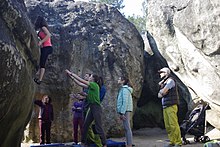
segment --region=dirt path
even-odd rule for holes
[[[166,131],[159,128],[152,128],[154,129],[148,128],[144,128],[146,129],[136,130],[138,131],[133,131],[133,139],[135,146],[136,147],[163,147],[165,145],[169,144],[167,135]],[[194,143],[192,136],[187,135],[186,137],[190,139],[188,140],[191,142],[189,145],[185,145],[182,147],[203,147],[203,144],[201,143]],[[113,140],[119,141],[123,141],[125,139],[123,138],[113,138]]]

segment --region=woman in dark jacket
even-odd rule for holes
[[[40,136],[40,144],[45,144],[45,132],[46,134],[46,144],[50,144],[51,125],[51,124],[53,120],[53,107],[51,103],[51,99],[48,95],[44,95],[42,99],[43,100],[35,100],[34,103],[40,107],[39,116],[38,115],[39,120]]]

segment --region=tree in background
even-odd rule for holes
[[[89,0],[89,2],[96,2],[108,4],[118,9],[119,10],[124,8],[123,1],[124,0]]]
[[[135,25],[140,34],[144,34],[147,30],[146,26],[147,14],[147,0],[144,0],[142,3],[142,8],[143,16],[138,16],[133,14],[132,16],[128,16],[127,19]]]
[[[135,25],[140,34],[142,34],[146,32],[146,27],[147,11],[147,0],[143,0],[142,7],[143,16],[138,16],[133,14],[132,16],[128,16],[128,17],[125,16],[129,21]],[[121,10],[126,6],[122,4],[124,0],[89,0],[89,2],[103,3],[108,4],[116,8],[120,11]]]
[[[141,34],[145,33],[147,31],[146,28],[146,18],[143,16],[137,16],[133,14],[132,16],[128,16],[127,19],[132,23],[133,23],[139,32]]]
[[[143,16],[147,18],[148,11],[147,6],[147,0],[143,0],[142,5]]]

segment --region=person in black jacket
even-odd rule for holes
[[[51,99],[48,95],[44,95],[42,99],[43,100],[35,100],[34,103],[40,107],[39,116],[38,115],[39,121],[40,137],[40,144],[45,144],[45,132],[46,134],[46,144],[50,144],[51,126],[53,119],[54,115],[53,114],[53,107],[51,103]]]

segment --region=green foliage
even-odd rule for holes
[[[119,10],[124,8],[123,1],[124,0],[89,0],[89,2],[96,2],[108,4],[118,9]]]
[[[133,14],[133,16],[128,16],[127,18],[130,22],[134,24],[139,32],[141,34],[147,31],[146,27],[147,13],[147,0],[143,0],[142,4],[142,8],[143,16],[137,16]]]
[[[128,16],[127,18],[130,22],[134,24],[139,32],[141,34],[147,31],[146,28],[146,17],[138,16],[137,16],[133,14],[133,16]]]
[[[137,15],[129,16],[127,18],[128,20],[135,25],[140,34],[144,33],[145,31],[146,33],[146,27],[147,11],[147,0],[143,0],[142,6],[143,16],[135,16]],[[125,0],[89,0],[89,2],[103,3],[108,4],[118,9],[118,10],[122,10],[125,6],[123,5],[123,1]]]

